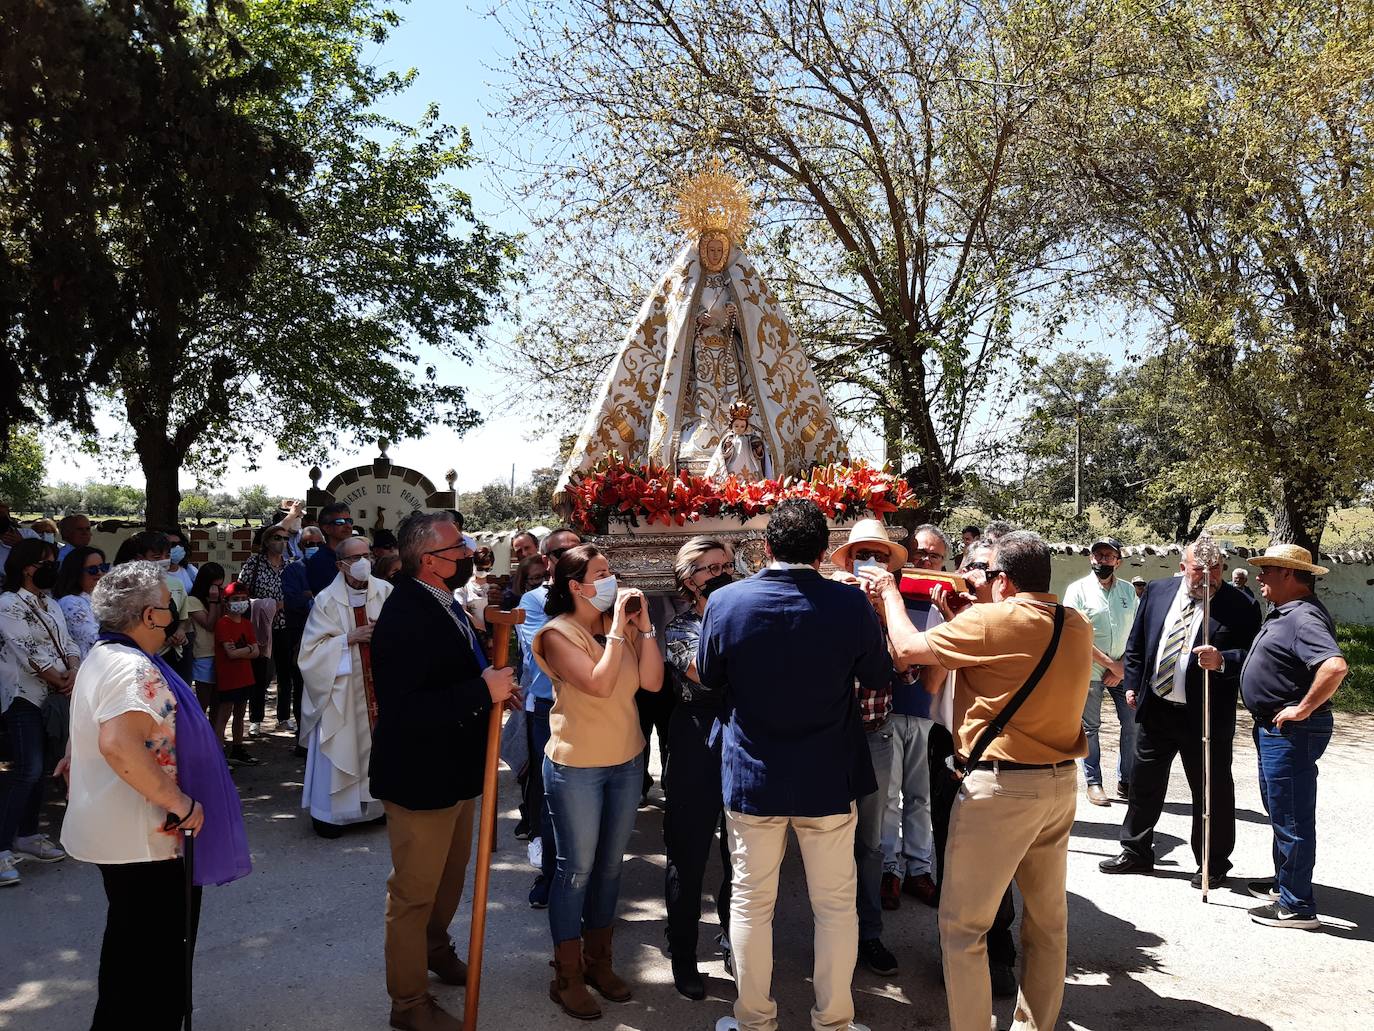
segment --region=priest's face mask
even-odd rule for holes
[[[715,273],[721,272],[725,267],[729,252],[729,238],[725,233],[718,231],[710,231],[702,235],[699,245],[699,251],[703,266],[708,272]]]

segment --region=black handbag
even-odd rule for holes
[[[1053,619],[1053,632],[1047,647],[1038,664],[1018,691],[982,732],[966,760],[960,762],[957,751],[946,759],[946,765],[953,780],[957,783],[965,778],[969,770],[975,767],[988,747],[1001,734],[1016,712],[1026,700],[1043,677],[1055,654],[1061,637],[1065,618],[1065,610],[1063,604],[1056,604]]]

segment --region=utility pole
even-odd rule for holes
[[[1083,512],[1082,485],[1082,406],[1080,400],[1076,406],[1074,439],[1075,457],[1074,482],[1075,511],[1077,516],[1082,516]]]

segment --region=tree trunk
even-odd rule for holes
[[[148,448],[141,446],[137,448],[146,480],[146,497],[145,522],[148,527],[164,529],[177,525],[180,499],[179,484],[179,462],[173,448],[164,442],[158,442]]]
[[[1308,550],[1315,560],[1327,520],[1327,507],[1325,503],[1312,500],[1319,492],[1313,485],[1289,479],[1275,481],[1271,542],[1296,544]]]

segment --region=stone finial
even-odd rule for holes
[[[390,445],[390,441],[387,438],[383,437],[378,439],[378,445],[380,453],[379,458],[384,459],[388,459],[387,452]]]
[[[319,481],[322,476],[322,470],[316,465],[311,467],[308,473],[312,485],[312,489],[319,490]]]
[[[456,471],[450,468],[445,474],[445,479],[450,491],[454,490],[454,485],[456,481],[457,475]]]

